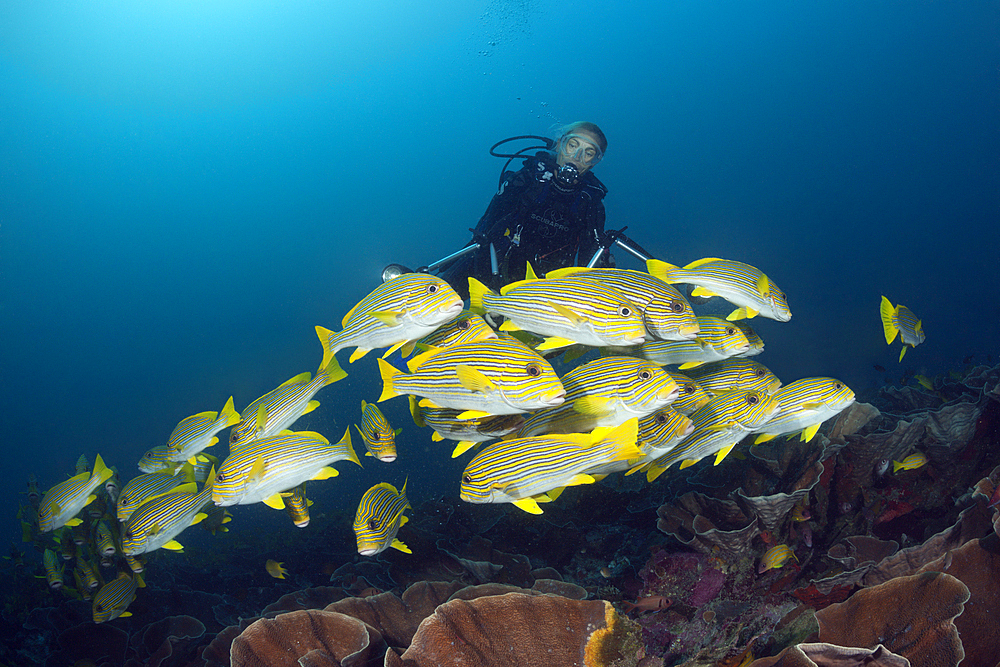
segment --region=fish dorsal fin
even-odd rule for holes
[[[350,309],[347,314],[343,317],[342,322],[342,327],[346,327],[349,320],[354,314],[360,304],[360,302]]]
[[[560,304],[549,301],[548,305],[556,311],[560,315],[570,321],[573,326],[577,327],[581,326],[589,321],[586,317],[577,313],[571,309]]]
[[[534,499],[529,497],[513,501],[513,505],[526,512],[532,514],[542,514],[543,512]]]
[[[560,278],[588,271],[588,269],[581,267],[577,267],[564,267],[550,271],[545,274],[546,279]]]
[[[280,510],[285,509],[285,504],[283,499],[280,493],[276,493],[262,500],[264,504],[273,509]]]
[[[710,263],[714,262],[725,261],[718,258],[711,257],[707,257],[697,260],[696,260],[683,267],[686,270],[690,270],[704,265]]]
[[[462,386],[471,391],[482,393],[491,392],[496,390],[496,385],[480,371],[469,365],[465,364],[459,364],[456,369],[456,374]]]
[[[279,386],[279,388],[289,386],[294,384],[309,383],[312,377],[310,372],[306,371],[295,376],[286,381]]]

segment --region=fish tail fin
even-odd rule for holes
[[[347,373],[342,368],[334,355],[331,353],[328,360],[324,353],[324,362],[317,373],[322,373],[326,375],[325,387],[347,377]]]
[[[389,399],[403,394],[394,388],[394,378],[403,373],[384,360],[380,358],[377,360],[383,385],[383,389],[377,403]]]
[[[113,471],[105,465],[99,453],[96,457],[93,470],[93,477],[99,478],[102,484],[113,475]]]
[[[347,459],[360,466],[361,464],[352,444],[352,440],[349,426],[345,431],[345,433],[338,445],[343,445],[346,451]]]
[[[899,330],[895,323],[896,309],[884,295],[881,297],[880,314],[884,333],[887,344],[891,344],[898,334]]]
[[[647,273],[666,282],[671,283],[672,274],[680,269],[680,267],[655,259],[650,259],[646,261]]]
[[[230,426],[241,421],[241,415],[234,409],[234,398],[231,396],[226,403],[220,414],[223,419],[226,426]]]
[[[401,497],[405,502],[405,507],[412,509],[412,507],[409,502],[407,496],[407,492],[408,476],[404,479],[404,483],[400,492]]]
[[[320,364],[320,368],[326,368],[334,354],[330,342],[331,338],[335,335],[332,331],[324,327],[317,325],[315,328],[323,349],[323,357]]]
[[[894,460],[893,463],[893,472],[896,473],[902,468],[904,467],[902,463]]]
[[[487,286],[473,277],[469,277],[470,311],[477,314],[481,314],[485,313],[483,298],[486,295],[492,295],[493,293]]]
[[[424,420],[423,415],[419,406],[417,397],[413,395],[409,395],[409,403],[410,413],[416,426],[422,428],[427,425]]]

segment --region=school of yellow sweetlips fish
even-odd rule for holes
[[[144,555],[156,549],[181,550],[178,534],[199,522],[213,533],[226,531],[230,506],[260,503],[287,512],[297,527],[310,523],[305,482],[337,476],[332,464],[344,460],[360,465],[349,428],[336,444],[317,432],[287,430],[301,416],[317,408],[316,392],[346,376],[335,353],[352,346],[351,363],[374,349],[389,348],[378,361],[383,387],[379,402],[407,394],[415,424],[432,428],[434,441],[456,441],[452,457],[491,440],[467,463],[461,481],[460,498],[471,503],[509,503],[536,515],[570,486],[589,484],[615,473],[644,473],[650,483],[676,463],[680,470],[710,455],[717,466],[747,434],[756,434],[755,443],[795,433],[808,442],[822,423],[855,402],[854,392],[835,378],[809,377],[786,385],[751,357],[763,351],[763,342],[744,321],[759,316],[783,322],[792,318],[784,293],[759,269],[736,261],[708,258],[681,267],[649,259],[647,270],[565,268],[536,278],[530,266],[525,280],[507,285],[497,294],[470,277],[470,309],[440,277],[412,272],[384,282],[344,316],[340,332],[316,326],[324,354],[318,373],[297,375],[237,413],[231,396],[220,412],[203,412],[180,420],[166,444],[146,451],[137,465],[143,473],[124,485],[98,454],[92,468],[82,455],[74,475],[40,495],[34,478],[29,479],[29,511],[21,513],[25,540],[44,546],[43,561],[50,587],[92,602],[94,623],[124,616],[143,583]],[[391,547],[411,553],[396,536],[409,506],[405,490],[380,482],[363,494],[353,523],[360,555],[371,556]],[[397,434],[375,404],[362,401],[362,421],[356,426],[371,457],[387,463],[395,460]],[[911,311],[882,299],[881,315],[888,344],[900,333],[905,350],[925,340],[921,325]],[[696,316],[687,298],[673,284],[690,284],[692,300],[720,296],[737,307],[727,318]],[[602,355],[559,376],[541,352],[571,361],[595,346]],[[230,426],[229,454],[222,462],[204,451]],[[405,372],[384,360],[397,350],[407,359]],[[265,568],[273,577],[284,577],[282,564],[269,560]],[[72,561],[73,586],[64,584],[64,566]],[[496,331],[483,315],[503,321]]]

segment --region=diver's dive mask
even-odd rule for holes
[[[599,146],[590,138],[581,134],[569,133],[560,138],[557,144],[557,155],[560,162],[572,162],[576,164],[578,170],[582,168],[589,169],[595,166],[603,157],[603,153]]]

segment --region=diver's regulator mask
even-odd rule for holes
[[[603,153],[590,137],[575,133],[570,133],[560,138],[556,147],[556,158],[559,168],[555,176],[560,183],[567,186],[572,186],[577,183],[582,171],[587,171],[596,165],[603,158]]]

